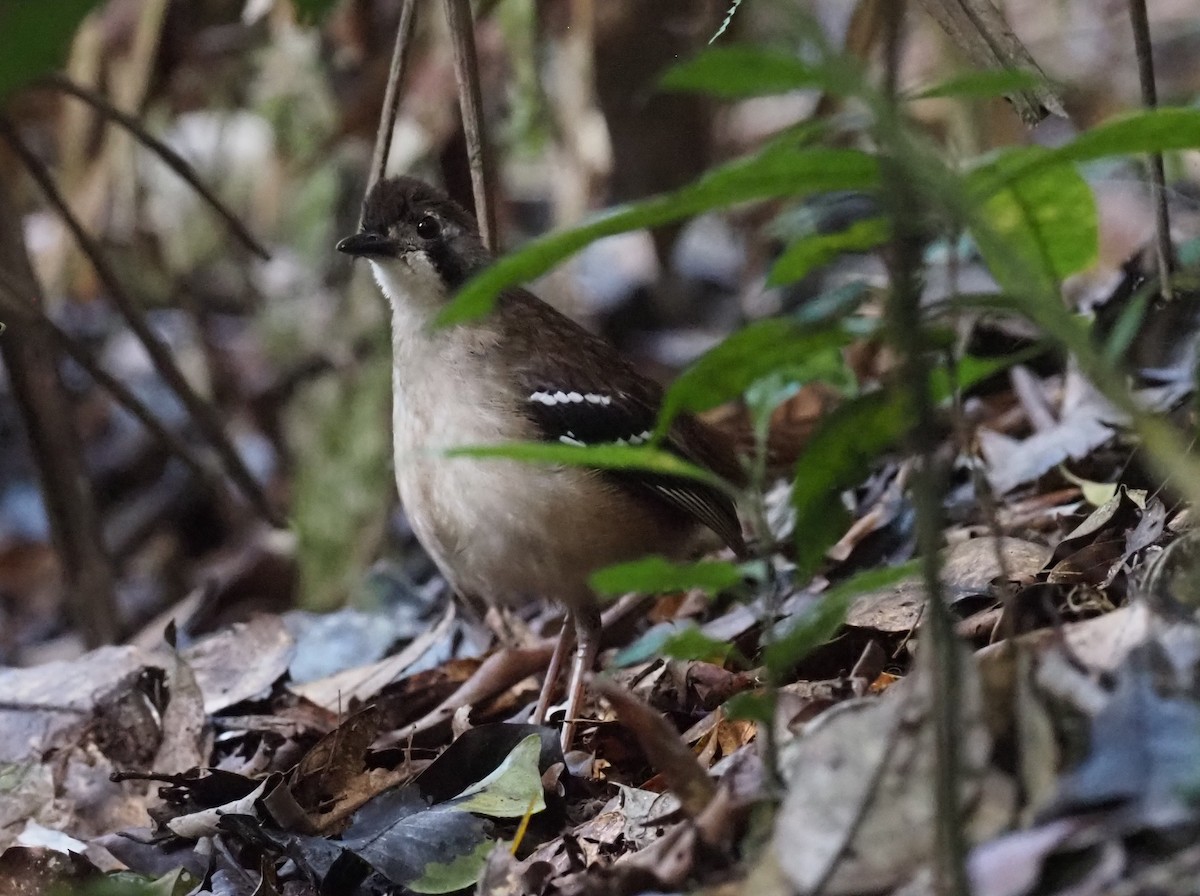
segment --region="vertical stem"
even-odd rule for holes
[[[496,248],[497,229],[493,196],[493,179],[491,161],[486,142],[482,117],[482,101],[473,23],[469,0],[444,0],[446,13],[450,28],[459,97],[472,181],[476,215],[484,245],[491,250]]]
[[[922,258],[921,194],[895,153],[882,159],[884,201],[888,204],[894,236],[888,258],[891,288],[887,306],[887,330],[899,358],[899,386],[907,392],[913,419],[910,448],[919,460],[912,486],[917,515],[917,540],[927,597],[925,650],[929,660],[924,670],[931,674],[935,741],[934,797],[936,810],[935,851],[937,893],[968,896],[960,802],[960,772],[958,652],[949,611],[943,599],[939,575],[942,534],[942,499],[945,477],[937,459],[938,429],[935,406],[930,390],[929,352],[921,319],[919,266]],[[881,143],[896,153],[902,153],[900,112],[896,103],[905,2],[893,0],[885,5],[885,75],[889,103],[881,112]]]
[[[414,29],[416,0],[403,0],[401,7],[385,93],[369,176],[368,190],[385,175],[400,98],[400,87],[402,83],[410,44]]]
[[[63,574],[64,597],[74,624],[89,647],[114,642],[120,634],[111,564],[103,544],[99,517],[82,460],[82,450],[71,416],[71,408],[58,378],[57,351],[40,317],[41,291],[25,248],[20,216],[0,187],[0,287],[0,317],[8,327],[0,337],[0,352],[27,432]]]
[[[1156,240],[1156,258],[1159,274],[1161,295],[1168,301],[1175,296],[1170,276],[1175,267],[1174,251],[1171,243],[1169,213],[1167,205],[1163,156],[1160,151],[1149,154],[1152,200],[1155,210]],[[1129,9],[1140,80],[1143,104],[1146,109],[1157,109],[1156,87],[1149,25],[1145,0],[1129,0]]]

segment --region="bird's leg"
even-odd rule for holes
[[[566,707],[566,716],[561,736],[563,752],[569,751],[573,740],[575,724],[583,698],[585,677],[592,671],[597,657],[602,626],[600,613],[595,606],[588,605],[571,611],[576,637],[576,649],[568,689],[568,699]]]
[[[564,657],[571,642],[574,628],[569,615],[563,621],[559,637],[551,657],[537,703],[530,720],[532,724],[543,726],[553,694],[557,679],[560,673]]]

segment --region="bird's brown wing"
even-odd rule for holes
[[[614,443],[638,445],[650,441],[662,402],[662,389],[623,360],[613,347],[523,289],[504,292],[500,300],[505,305],[503,342],[513,354],[512,365],[525,400],[525,411],[544,440],[585,445]],[[745,546],[733,501],[724,492],[695,480],[637,470],[608,470],[601,473],[620,485],[646,493],[708,526],[740,555]],[[696,418],[684,414],[673,423],[663,447],[683,458],[735,482],[741,481],[741,466],[721,436]],[[562,346],[573,346],[574,354],[567,360],[558,354]],[[556,346],[553,354],[545,346]]]

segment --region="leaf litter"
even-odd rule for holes
[[[608,672],[595,682],[577,750],[562,756],[555,729],[524,724],[554,639],[553,614],[503,617],[507,646],[495,648],[490,631],[449,605],[422,619],[383,656],[349,647],[315,679],[292,681],[298,650],[320,650],[320,638],[297,644],[294,622],[267,611],[229,625],[195,623],[207,612],[192,606],[177,649],[146,632],[135,647],[103,648],[71,661],[0,672],[0,892],[39,892],[126,872],[174,893],[633,893],[719,887],[725,893],[932,893],[934,752],[923,580],[910,569],[914,537],[908,465],[891,454],[903,427],[903,411],[877,395],[843,405],[841,430],[814,421],[812,392],[800,391],[774,408],[773,457],[805,457],[809,440],[838,463],[825,540],[747,567],[719,556],[682,568],[657,560],[613,572],[609,592],[637,584],[658,598],[618,601],[606,613]],[[1200,820],[1200,704],[1194,678],[1200,657],[1195,540],[1182,508],[1142,470],[1116,416],[1075,370],[1029,370],[970,394],[965,410],[975,438],[945,433],[962,477],[949,491],[940,589],[959,631],[960,796],[973,892],[998,896],[1084,892],[1164,868],[1200,868],[1179,838]],[[785,545],[812,521],[783,483],[766,495],[765,517]],[[1178,386],[1193,354],[1186,346],[1138,376]],[[867,438],[883,455],[837,456],[864,421],[880,424]],[[864,383],[886,379],[888,358],[863,350],[853,373]],[[222,580],[236,583],[275,554],[260,544]],[[224,584],[209,596],[223,612],[236,588]],[[983,510],[979,470],[998,506]],[[362,618],[322,637],[363,630]]]

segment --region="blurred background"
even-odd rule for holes
[[[390,463],[390,348],[382,299],[363,271],[332,250],[337,239],[355,231],[385,86],[400,0],[109,0],[94,7],[70,40],[63,75],[131,116],[190,164],[267,252],[257,254],[152,150],[73,95],[43,86],[22,87],[4,101],[12,131],[49,175],[149,327],[167,343],[181,373],[214,410],[238,455],[286,527],[275,527],[220,475],[201,475],[144,428],[77,360],[56,358],[111,566],[110,636],[159,638],[164,612],[173,611],[188,637],[260,610],[387,610],[382,622],[361,623],[355,659],[363,663],[427,626],[442,584],[414,541],[395,498]],[[725,0],[485,0],[475,4],[487,137],[495,153],[501,241],[505,249],[609,206],[675,188],[812,116],[854,116],[855,110],[814,92],[728,103],[657,88],[663,71],[706,46],[730,11]],[[883,268],[873,255],[849,256],[785,289],[767,289],[764,274],[786,236],[870,212],[858,197],[840,196],[789,207],[755,207],[595,243],[535,287],[542,296],[603,334],[663,380],[746,321],[796,307],[838,284],[883,282]],[[1060,90],[1071,121],[1056,116],[1029,130],[1004,100],[923,100],[911,109],[951,157],[972,157],[1000,145],[1060,142],[1078,130],[1140,103],[1126,4],[1093,0],[1012,0],[1001,4],[1014,30]],[[88,260],[10,142],[0,142],[0,214],[18,222],[50,318],[192,450],[204,469],[218,469],[212,446],[115,307],[111,286]],[[74,656],[94,641],[66,602],[80,570],[62,569],[12,377],[0,374],[0,665]],[[419,4],[389,168],[439,182],[470,209],[472,200],[449,38],[441,3]],[[812,13],[833,43],[874,64],[873,3],[744,0],[719,40],[795,49]],[[1077,298],[1107,288],[1154,227],[1138,172],[1122,163],[1089,170],[1101,216],[1101,261],[1072,287]],[[1150,8],[1161,102],[1191,105],[1200,94],[1200,10],[1190,0],[1156,0]],[[902,87],[925,87],[969,66],[932,19],[912,10]],[[1194,211],[1195,155],[1180,154],[1168,174],[1178,208]],[[798,443],[822,404],[811,397],[790,409]]]

